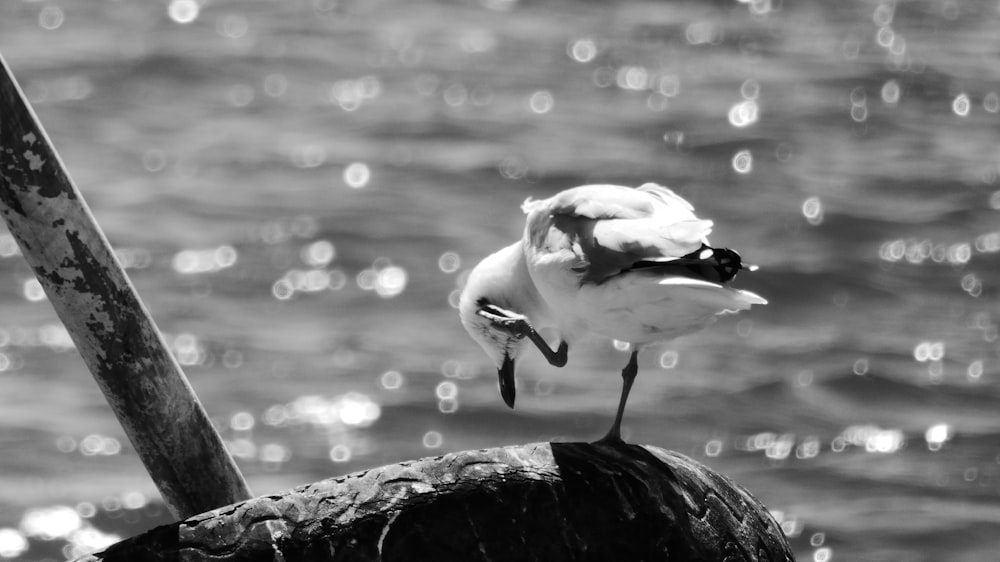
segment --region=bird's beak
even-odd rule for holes
[[[513,409],[515,402],[515,365],[514,361],[509,355],[505,354],[502,365],[498,368],[499,386],[500,392],[503,399],[507,406]]]

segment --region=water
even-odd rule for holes
[[[998,5],[995,1],[606,3],[243,1],[133,3],[105,0],[87,3],[15,1],[0,6],[0,45],[70,170],[258,495],[362,468],[454,450],[545,440],[589,440],[603,434],[612,417],[624,355],[602,340],[575,350],[566,369],[553,369],[537,356],[521,366],[518,410],[505,409],[486,358],[461,329],[452,305],[464,273],[486,254],[519,236],[519,202],[585,182],[661,183],[674,187],[716,224],[713,242],[737,249],[761,270],[737,280],[772,303],[645,354],[624,427],[629,439],[687,453],[742,483],[779,515],[800,560],[983,560],[996,556],[1000,515],[1000,348],[998,344],[1000,245]],[[169,520],[144,471],[7,234],[0,235],[0,424],[0,556],[31,560],[58,559]]]

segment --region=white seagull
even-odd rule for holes
[[[622,372],[623,386],[615,419],[609,433],[598,442],[619,443],[621,422],[629,392],[637,373],[637,353],[644,345],[667,340],[702,329],[721,314],[737,312],[767,301],[754,293],[725,286],[744,267],[737,252],[707,245],[713,222],[696,218],[692,205],[669,189],[651,182],[634,189],[616,185],[587,185],[565,190],[545,200],[528,200],[521,206],[527,217],[523,238],[487,257],[472,270],[461,295],[459,308],[462,325],[498,366],[500,392],[508,407],[515,406],[514,362],[529,339],[552,365],[565,366],[569,345],[588,332],[631,344],[631,356]],[[559,344],[554,351],[535,329],[552,328],[559,334]]]

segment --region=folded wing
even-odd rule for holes
[[[573,257],[572,270],[579,274],[581,284],[600,284],[612,277],[630,271],[653,273],[659,268],[663,275],[679,275],[723,282],[731,279],[740,266],[739,256],[733,251],[711,249],[706,242],[714,223],[696,217],[690,204],[672,191],[656,184],[648,183],[636,189],[612,185],[590,185],[567,190],[550,199],[526,202],[523,208],[528,215],[529,234],[535,247],[562,251],[572,251]]]

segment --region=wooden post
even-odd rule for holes
[[[131,284],[5,62],[0,55],[0,211],[17,243],[164,499],[177,517],[185,517],[251,497],[246,483]]]
[[[281,494],[273,494],[212,511],[126,539],[104,551],[82,557],[77,562],[183,561],[188,562],[294,562],[375,561],[550,562],[575,560],[612,561],[655,560],[666,562],[714,561],[745,562],[792,562],[795,558],[777,522],[757,499],[727,478],[683,455],[650,446],[571,443],[538,443],[527,445],[456,453],[372,469],[303,486]]]

